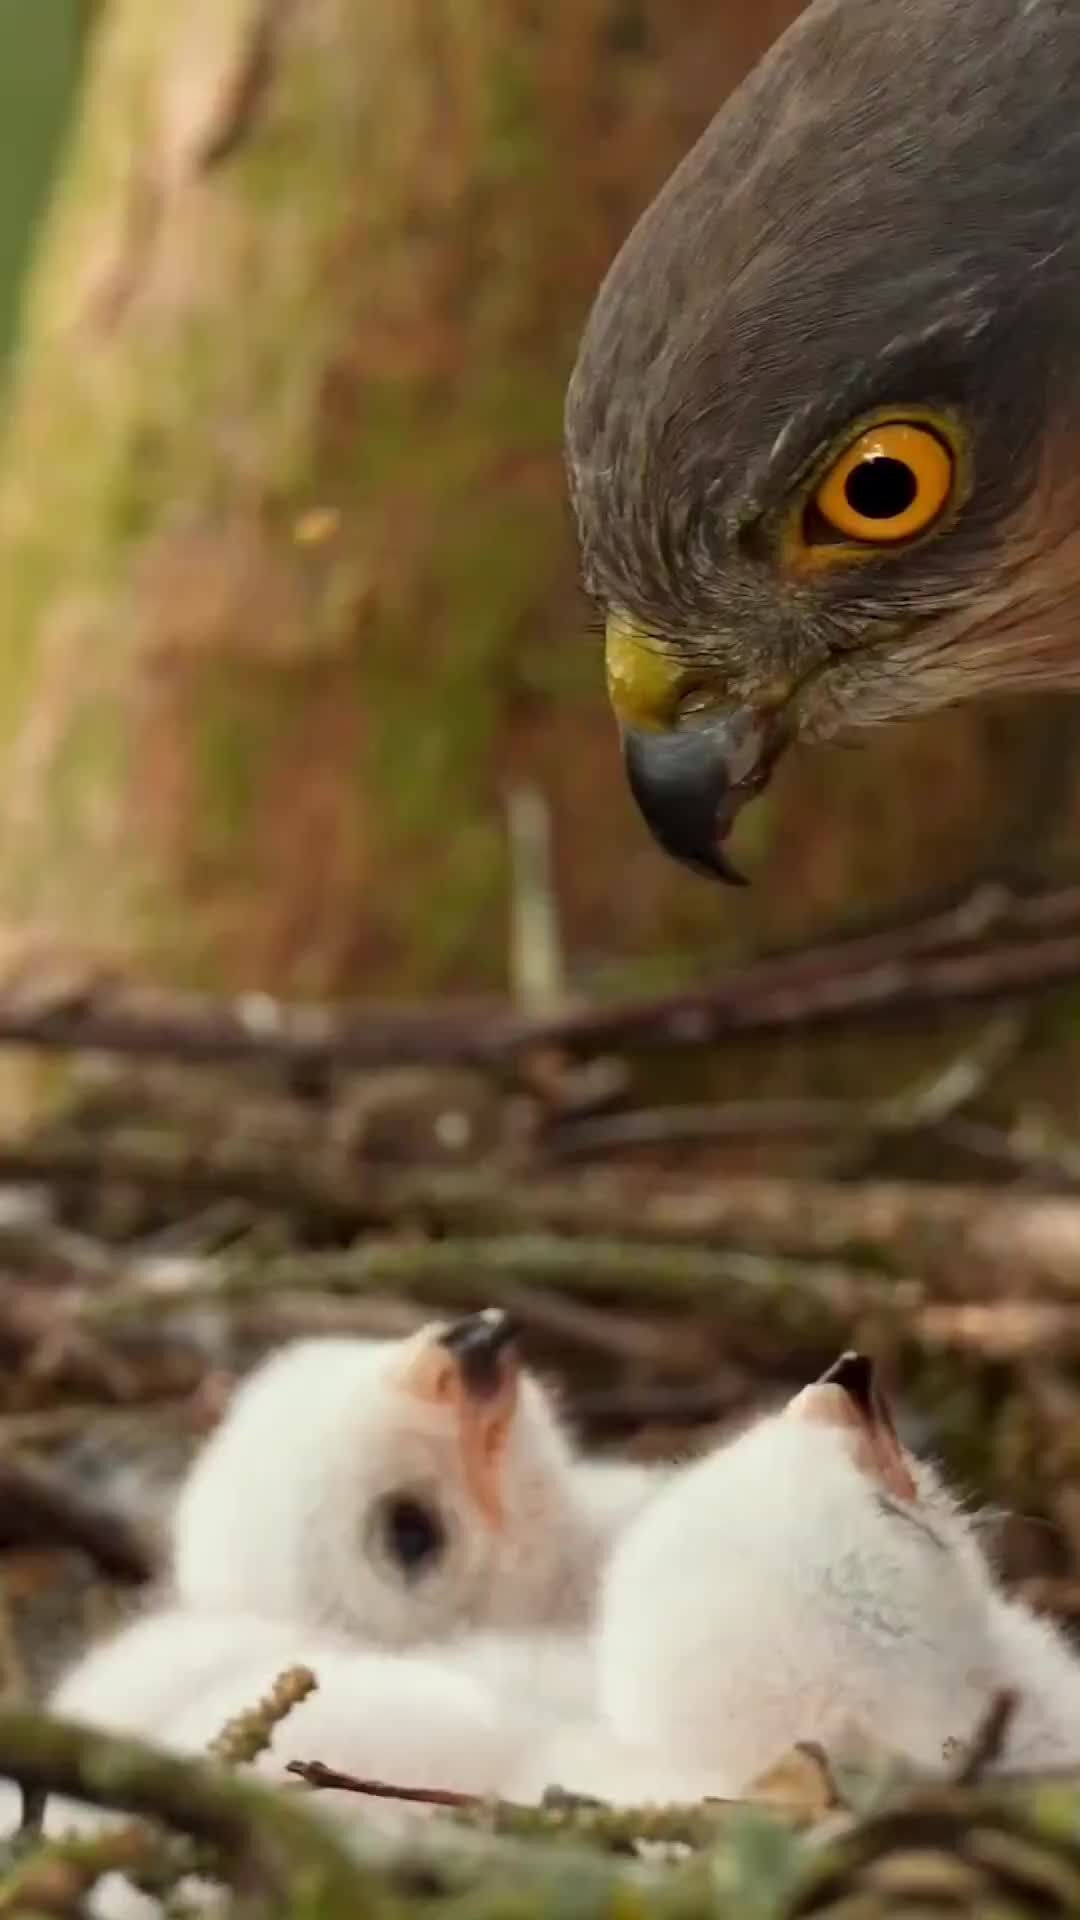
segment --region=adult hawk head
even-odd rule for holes
[[[728,878],[724,837],[741,803],[762,789],[784,745],[999,690],[1080,684],[1080,3],[1076,0],[814,0],[717,116],[635,228],[607,275],[587,325],[567,400],[567,458],[587,584],[606,614],[608,676],[632,787],[648,822],[670,854]]]

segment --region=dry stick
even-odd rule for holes
[[[207,1747],[208,1754],[221,1763],[231,1766],[252,1763],[270,1747],[275,1730],[318,1686],[315,1674],[306,1666],[294,1665],[279,1673],[267,1694],[253,1707],[230,1717]]]
[[[941,1138],[953,1117],[980,1095],[1020,1051],[1030,1026],[1027,1017],[1014,1013],[997,1016],[986,1023],[964,1051],[912,1085],[887,1096],[863,1102],[831,1099],[734,1100],[698,1107],[680,1106],[617,1114],[553,1125],[542,1142],[547,1152],[561,1159],[622,1148],[683,1140],[809,1136],[813,1139],[847,1133],[869,1141],[929,1132]],[[1008,1136],[1002,1133],[1000,1150],[1009,1148]]]
[[[59,1181],[127,1180],[151,1191],[242,1195],[253,1202],[282,1204],[352,1231],[407,1215],[429,1216],[442,1227],[518,1224],[563,1224],[564,1202],[552,1198],[553,1213],[545,1213],[544,1194],[561,1195],[572,1210],[575,1175],[557,1185],[517,1175],[524,1200],[507,1213],[505,1172],[500,1167],[459,1171],[419,1166],[403,1173],[361,1163],[333,1148],[291,1146],[287,1156],[241,1138],[195,1142],[143,1127],[121,1127],[101,1138],[71,1134],[0,1149],[0,1178]],[[710,1107],[648,1110],[560,1128],[545,1145],[556,1158],[573,1158],[649,1142],[805,1133],[814,1137],[840,1131],[883,1138],[922,1132],[1067,1193],[1080,1185],[1080,1148],[1029,1142],[958,1116],[955,1107],[980,1089],[983,1066],[972,1056],[949,1064],[929,1085],[863,1105],[838,1101],[732,1102]],[[0,1229],[0,1253],[52,1269],[90,1272],[92,1263],[57,1230],[20,1228],[12,1237]],[[621,1217],[584,1217],[581,1231],[628,1231],[640,1215],[637,1197],[628,1186]],[[939,1090],[959,1074],[965,1076],[958,1099],[946,1101]],[[121,1259],[114,1251],[96,1262],[104,1277]],[[30,1301],[18,1307],[26,1315],[41,1309]]]
[[[159,1289],[155,1267],[141,1283],[134,1263],[125,1285],[86,1295],[83,1323],[172,1307],[186,1299],[251,1297],[265,1288],[354,1292],[390,1291],[467,1303],[510,1283],[560,1288],[584,1295],[652,1299],[672,1308],[731,1291],[780,1297],[797,1279],[808,1299],[849,1303],[854,1271],[864,1292],[870,1264],[896,1275],[933,1273],[936,1293],[961,1298],[1012,1282],[1011,1292],[1032,1285],[1074,1299],[1080,1291],[1080,1199],[878,1179],[855,1184],[769,1175],[692,1179],[601,1169],[545,1180],[511,1182],[495,1171],[403,1174],[368,1187],[368,1205],[384,1219],[412,1218],[448,1237],[435,1242],[372,1238],[354,1249],[282,1256],[260,1262],[228,1257],[188,1266],[200,1279],[176,1294]]]
[[[572,1250],[550,1236],[589,1236],[594,1245],[582,1253],[596,1277],[584,1279],[583,1291],[618,1290],[619,1281],[596,1242],[600,1238],[633,1249],[626,1289],[630,1294],[651,1292],[650,1275],[670,1256],[673,1269],[667,1299],[721,1274],[711,1247],[739,1248],[731,1270],[759,1275],[759,1265],[737,1262],[747,1254],[816,1259],[857,1257],[897,1268],[911,1265],[912,1256],[989,1259],[992,1267],[1010,1261],[1039,1276],[1060,1269],[1066,1283],[1080,1279],[1080,1202],[1070,1197],[989,1192],[978,1186],[940,1186],[897,1179],[846,1183],[766,1174],[713,1177],[647,1176],[631,1170],[598,1169],[547,1179],[510,1181],[498,1170],[451,1172],[417,1170],[368,1185],[367,1204],[384,1219],[418,1218],[445,1235],[483,1235],[488,1265],[542,1281],[548,1274],[571,1278]],[[356,1250],[310,1257],[324,1268],[327,1285],[368,1286],[381,1275],[394,1283],[424,1269],[452,1286],[468,1249],[451,1245],[417,1246],[390,1240],[370,1241]],[[270,1270],[289,1268],[289,1258],[265,1263]],[[300,1259],[300,1285],[313,1265]],[[517,1236],[511,1243],[487,1238],[494,1233]],[[668,1242],[676,1251],[668,1257],[658,1242]]]
[[[557,1237],[537,1234],[491,1239],[466,1238],[433,1242],[373,1241],[350,1252],[288,1255],[262,1262],[220,1260],[191,1265],[184,1286],[159,1292],[136,1284],[85,1297],[77,1310],[81,1324],[99,1327],[122,1320],[187,1311],[194,1304],[247,1302],[275,1289],[356,1292],[393,1288],[435,1303],[475,1305],[501,1298],[509,1286],[535,1283],[603,1297],[646,1296],[671,1308],[704,1307],[711,1302],[766,1319],[776,1332],[848,1324],[858,1311],[878,1309],[886,1313],[900,1300],[896,1281],[823,1263],[805,1265],[684,1245]]]
[[[533,1235],[420,1242],[372,1241],[354,1251],[288,1255],[262,1262],[219,1261],[191,1262],[183,1285],[163,1291],[136,1284],[85,1297],[71,1309],[79,1325],[96,1327],[186,1312],[196,1305],[237,1306],[276,1292],[361,1294],[390,1287],[429,1302],[471,1307],[506,1298],[519,1286],[533,1284],[606,1300],[648,1299],[674,1313],[687,1310],[722,1314],[730,1338],[756,1338],[818,1352],[866,1316],[891,1329],[907,1344],[1018,1358],[1080,1351],[1080,1210],[1071,1202],[1068,1257],[1038,1261],[1034,1239],[1021,1270],[1014,1260],[1021,1233],[994,1244],[994,1208],[984,1201],[987,1218],[981,1247],[974,1224],[951,1251],[952,1272],[928,1232],[924,1249],[936,1292],[953,1290],[954,1299],[929,1298],[930,1282],[829,1260],[805,1261],[684,1244]],[[1039,1283],[1066,1298],[1017,1298],[1020,1280]],[[998,1299],[962,1298],[996,1284],[1003,1290]]]
[[[888,1105],[829,1099],[748,1100],[644,1109],[559,1124],[543,1135],[542,1150],[545,1159],[560,1164],[610,1157],[644,1148],[768,1141],[851,1141],[873,1151],[899,1139],[919,1138],[1045,1190],[1074,1193],[1080,1190],[1080,1145],[1068,1139],[1031,1139],[986,1122],[951,1116],[943,1119],[888,1113]]]
[[[295,1760],[287,1763],[285,1771],[298,1777],[313,1789],[337,1789],[365,1796],[452,1809],[476,1808],[483,1804],[479,1795],[454,1790],[397,1786],[380,1780],[360,1778],[327,1766],[320,1762]]]
[[[0,1148],[0,1178],[28,1181],[129,1181],[152,1192],[225,1194],[305,1211],[345,1229],[361,1227],[425,1204],[426,1171],[422,1166],[400,1177],[329,1146],[290,1144],[287,1154],[240,1137],[196,1142],[159,1129],[122,1125],[101,1136],[65,1133]],[[918,1085],[882,1099],[863,1103],[830,1100],[744,1101],[640,1111],[560,1126],[545,1138],[544,1153],[559,1160],[678,1140],[850,1135],[881,1138],[925,1133],[1067,1190],[1080,1183],[1080,1149],[1029,1144],[998,1130],[958,1118],[958,1109],[980,1093],[1020,1042],[1015,1020],[995,1021],[964,1054]],[[44,1225],[0,1232],[0,1252],[15,1252],[49,1268],[109,1270],[119,1259],[69,1233]],[[431,1179],[447,1178],[445,1169],[431,1169]]]
[[[123,1517],[92,1502],[37,1463],[0,1456],[0,1549],[34,1547],[77,1548],[87,1555],[105,1575],[124,1584],[137,1585],[149,1582],[156,1570],[147,1545]]]
[[[401,1920],[450,1908],[464,1920],[504,1920],[510,1910],[530,1920],[562,1920],[570,1906],[584,1917],[633,1912],[643,1920],[680,1920],[707,1910],[700,1885],[677,1869],[651,1880],[596,1857],[594,1842],[624,1848],[637,1839],[683,1840],[692,1847],[716,1844],[729,1809],[722,1806],[620,1810],[602,1806],[518,1807],[482,1802],[478,1814],[481,1833],[467,1852],[437,1836],[389,1852],[381,1841],[367,1847],[362,1831],[351,1833],[348,1854],[328,1824],[314,1820],[297,1799],[215,1767],[34,1713],[0,1709],[0,1777],[121,1812],[154,1818],[208,1846],[221,1858],[223,1876],[246,1895],[243,1912],[268,1916],[301,1911],[324,1920]],[[511,1846],[493,1835],[585,1841],[577,1850]]]
[[[375,1898],[385,1883],[363,1866],[347,1859],[331,1834],[278,1794],[240,1780],[220,1768],[161,1752],[130,1738],[111,1735],[24,1709],[0,1707],[0,1777],[13,1778],[24,1791],[62,1795],[114,1811],[157,1820],[211,1848],[221,1859],[226,1876],[247,1893],[259,1890],[267,1896],[266,1906],[248,1911],[287,1911],[294,1902],[326,1920],[354,1920],[359,1911],[382,1911]]]
[[[88,1049],[197,1061],[266,1060],[289,1066],[460,1064],[496,1067],[551,1046],[584,1053],[601,1049],[694,1046],[726,1034],[759,1034],[916,1013],[927,1008],[1027,996],[1080,977],[1080,890],[1071,887],[1035,900],[1006,904],[1001,918],[1033,936],[992,947],[972,943],[953,913],[909,929],[838,943],[734,970],[707,987],[529,1020],[504,1003],[488,1001],[409,1010],[393,1004],[351,1013],[316,1006],[288,1005],[258,994],[221,1002],[104,982],[43,1002],[16,990],[0,996],[0,1041],[37,1048]]]
[[[161,1844],[153,1829],[142,1823],[128,1823],[100,1832],[56,1841],[17,1863],[0,1885],[0,1915],[5,1920],[30,1920],[30,1916],[77,1916],[84,1911],[81,1902],[108,1874],[138,1872],[152,1864],[160,1853]]]
[[[971,1745],[953,1776],[953,1784],[963,1786],[975,1786],[1001,1757],[1005,1741],[1019,1702],[1019,1696],[1011,1690],[1001,1690],[995,1694],[976,1732]]]
[[[710,1798],[697,1803],[627,1807],[552,1788],[541,1802],[532,1804],[485,1797],[450,1789],[404,1787],[378,1780],[359,1778],[316,1762],[289,1762],[286,1769],[315,1790],[336,1789],[363,1796],[426,1805],[460,1814],[471,1824],[481,1824],[497,1833],[527,1837],[564,1830],[569,1837],[589,1837],[620,1848],[639,1840],[681,1844],[694,1848],[715,1845],[726,1819],[751,1807],[763,1810],[779,1822],[805,1824],[799,1808],[788,1808],[769,1798],[743,1800]]]

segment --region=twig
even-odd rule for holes
[[[475,1808],[483,1804],[479,1795],[449,1789],[415,1788],[393,1785],[380,1780],[360,1778],[327,1766],[320,1762],[295,1760],[287,1763],[286,1771],[298,1777],[314,1789],[337,1789],[365,1796],[452,1809]]]
[[[0,1916],[20,1916],[22,1920],[32,1913],[53,1916],[75,1916],[81,1911],[80,1901],[106,1874],[136,1872],[154,1862],[160,1851],[160,1839],[149,1826],[133,1822],[53,1842],[20,1861],[0,1884]]]
[[[48,1794],[43,1788],[20,1786],[21,1809],[18,1830],[19,1836],[32,1836],[41,1834],[48,1801]]]
[[[406,1787],[378,1780],[359,1778],[316,1762],[293,1761],[286,1770],[316,1790],[337,1789],[363,1796],[429,1806],[451,1812],[468,1824],[481,1826],[495,1834],[528,1838],[561,1833],[615,1850],[625,1850],[642,1840],[699,1848],[713,1845],[731,1816],[752,1807],[765,1807],[781,1821],[798,1820],[799,1810],[764,1799],[760,1801],[711,1799],[692,1805],[617,1807],[604,1801],[551,1789],[538,1804],[522,1803],[447,1789]]]
[[[910,1331],[913,1339],[928,1348],[968,1354],[995,1361],[1020,1362],[1044,1357],[1067,1358],[1080,1354],[1080,1305],[1019,1297],[988,1301],[945,1302],[928,1300],[913,1313]]]
[[[25,1790],[53,1793],[142,1818],[155,1819],[211,1848],[219,1861],[223,1876],[250,1892],[264,1892],[272,1912],[289,1911],[300,1888],[299,1908],[320,1914],[320,1920],[355,1920],[355,1913],[368,1910],[378,1883],[370,1871],[346,1858],[331,1833],[313,1823],[286,1800],[208,1764],[161,1753],[134,1740],[116,1737],[23,1709],[0,1709],[0,1775],[12,1778]]]
[[[961,1006],[987,1000],[1026,998],[1080,976],[1080,889],[1069,888],[1033,901],[1007,904],[999,917],[1025,936],[990,947],[960,934],[955,914],[921,927],[820,948],[734,970],[707,987],[531,1019],[498,1001],[409,1010],[393,1004],[350,1013],[279,1002],[260,994],[225,1002],[153,991],[102,980],[44,1001],[13,990],[0,995],[0,1041],[45,1049],[88,1049],[198,1061],[266,1060],[291,1068],[372,1067],[393,1064],[470,1064],[493,1069],[552,1047],[583,1053],[606,1049],[694,1047],[726,1035],[753,1035],[870,1019],[906,1017],[932,1007]]]
[[[537,1234],[491,1239],[450,1239],[432,1242],[372,1241],[348,1253],[300,1253],[262,1262],[205,1261],[181,1289],[158,1293],[133,1285],[85,1298],[80,1309],[81,1322],[98,1327],[128,1319],[187,1311],[208,1301],[223,1305],[256,1298],[277,1288],[359,1292],[395,1286],[430,1301],[478,1306],[503,1297],[509,1286],[540,1284],[608,1298],[644,1296],[673,1308],[722,1300],[726,1310],[771,1324],[774,1335],[814,1326],[822,1341],[864,1311],[891,1312],[921,1295],[917,1286],[905,1301],[895,1281],[831,1264],[789,1261],[672,1243],[566,1238]]]
[[[313,1672],[307,1666],[295,1665],[279,1674],[268,1693],[255,1706],[230,1718],[207,1748],[209,1755],[221,1763],[234,1766],[253,1762],[270,1747],[275,1728],[285,1720],[293,1710],[316,1689],[318,1683]]]
[[[405,1788],[384,1780],[363,1780],[317,1761],[290,1761],[285,1769],[316,1789],[337,1788],[341,1791],[425,1807],[440,1807],[471,1826],[522,1839],[562,1833],[622,1852],[642,1841],[687,1847],[712,1847],[734,1814],[765,1809],[783,1824],[812,1824],[814,1809],[791,1796],[766,1792],[743,1799],[704,1799],[688,1806],[614,1807],[607,1801],[551,1787],[537,1806],[446,1788]],[[817,1771],[833,1784],[827,1764],[814,1758]]]
[[[1068,1298],[1080,1292],[1080,1199],[903,1181],[869,1180],[855,1184],[769,1175],[685,1178],[599,1169],[543,1180],[509,1180],[499,1169],[462,1172],[418,1171],[371,1184],[366,1197],[373,1217],[411,1220],[447,1237],[435,1242],[373,1237],[352,1250],[289,1255],[263,1260],[222,1257],[184,1262],[181,1275],[133,1266],[125,1282],[84,1298],[80,1321],[88,1325],[210,1298],[223,1301],[288,1288],[364,1293],[378,1291],[473,1304],[509,1284],[539,1285],[588,1295],[652,1299],[671,1308],[732,1287],[779,1293],[798,1278],[810,1299],[845,1299],[865,1292],[870,1264],[901,1276],[933,1274],[938,1294],[977,1297],[1010,1281],[1010,1293],[1036,1286]],[[776,1271],[776,1262],[813,1262],[801,1273]]]
[[[40,1465],[8,1456],[0,1459],[0,1550],[16,1547],[75,1547],[85,1553],[107,1576],[124,1584],[141,1585],[152,1579],[155,1569],[149,1549],[123,1516],[92,1503]]]
[[[1018,1694],[1004,1689],[995,1694],[982,1721],[977,1729],[971,1744],[953,1775],[953,1784],[960,1786],[975,1786],[1001,1757],[1005,1740],[1018,1705]]]
[[[881,1099],[861,1102],[831,1099],[736,1100],[705,1106],[679,1106],[644,1110],[558,1124],[544,1136],[544,1151],[557,1159],[575,1158],[629,1148],[684,1142],[803,1137],[824,1138],[847,1133],[869,1141],[925,1132],[945,1137],[952,1117],[984,1091],[991,1080],[1016,1055],[1028,1024],[1013,1013],[991,1021],[963,1052],[913,1086]],[[1009,1151],[1009,1136],[993,1134],[999,1154]]]
[[[499,1302],[526,1330],[556,1337],[565,1346],[601,1353],[612,1358],[648,1366],[652,1371],[673,1368],[681,1373],[700,1372],[701,1346],[699,1333],[667,1317],[610,1313],[610,1309],[572,1298],[565,1292],[553,1293],[532,1286],[505,1289]]]
[[[566,998],[566,984],[557,902],[552,873],[550,815],[543,793],[533,785],[521,785],[510,790],[506,805],[511,881],[510,973],[513,1001],[525,1014],[539,1016],[553,1012]]]
[[[872,1130],[870,1107],[857,1102],[835,1099],[745,1099],[706,1105],[682,1105],[642,1109],[555,1124],[542,1138],[543,1154],[558,1161],[582,1159],[646,1147],[732,1141],[832,1137],[848,1133],[862,1137]]]
[[[642,1383],[568,1393],[564,1404],[576,1426],[590,1431],[632,1429],[656,1423],[686,1427],[717,1421],[743,1407],[753,1405],[760,1396],[760,1383],[731,1374],[678,1385]],[[796,1367],[801,1355],[797,1348],[788,1355]]]
[[[329,1824],[313,1818],[300,1800],[202,1762],[162,1754],[140,1744],[26,1712],[0,1712],[0,1775],[116,1811],[152,1818],[205,1845],[221,1876],[244,1893],[243,1912],[254,1920],[275,1920],[282,1914],[318,1915],[318,1920],[403,1920],[446,1911],[474,1920],[504,1920],[511,1911],[523,1920],[564,1920],[569,1910],[585,1917],[632,1913],[640,1920],[684,1920],[716,1911],[711,1874],[707,1886],[692,1862],[657,1876],[598,1857],[597,1849],[626,1852],[642,1839],[671,1840],[696,1848],[715,1846],[730,1819],[744,1811],[739,1804],[627,1810],[569,1802],[532,1807],[483,1802],[446,1811],[478,1829],[465,1848],[444,1830],[394,1846],[358,1826],[350,1831],[348,1854]],[[508,1844],[515,1838],[530,1841],[556,1838],[565,1843],[553,1848]],[[791,1818],[772,1812],[777,1835],[791,1828]]]

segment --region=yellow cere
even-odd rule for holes
[[[609,698],[620,724],[660,732],[671,726],[675,718],[679,700],[689,678],[688,668],[661,651],[659,642],[641,634],[621,611],[614,610],[607,615],[605,634],[606,673]]]

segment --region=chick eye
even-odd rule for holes
[[[421,1578],[441,1559],[446,1545],[446,1530],[437,1510],[412,1496],[395,1494],[382,1502],[378,1523],[384,1549],[389,1559],[411,1582]]]
[[[952,453],[944,441],[928,428],[913,422],[886,421],[867,429],[852,442],[829,469],[812,497],[811,519],[818,522],[818,538],[836,537],[865,544],[892,544],[909,540],[926,530],[943,510],[953,489],[955,469]],[[811,523],[807,535],[813,540],[814,528]]]

